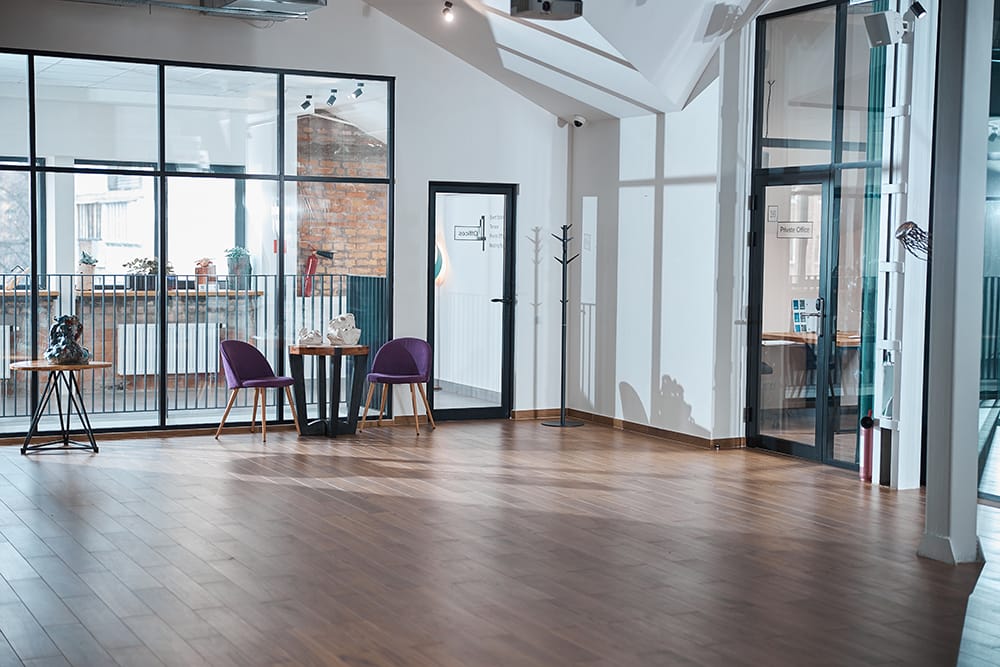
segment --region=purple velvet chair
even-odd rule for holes
[[[233,391],[215,436],[218,439],[227,418],[235,402],[239,390],[243,388],[253,388],[255,392],[250,431],[254,431],[258,402],[261,406],[262,441],[266,442],[266,389],[284,387],[295,424],[297,433],[301,433],[290,387],[293,383],[293,378],[284,376],[276,376],[269,362],[257,348],[245,342],[237,340],[225,340],[220,342],[220,352],[226,376],[228,388]]]
[[[389,385],[409,384],[417,434],[420,434],[414,385],[418,388],[432,429],[436,428],[424,388],[424,383],[428,382],[431,368],[432,352],[429,344],[422,339],[403,337],[388,341],[377,352],[372,363],[371,372],[366,376],[370,386],[358,431],[363,430],[376,383],[383,385],[379,411],[378,424],[381,425],[388,393]]]

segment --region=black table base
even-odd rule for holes
[[[293,390],[301,435],[323,435],[331,437],[356,433],[361,396],[366,372],[368,355],[351,355],[352,365],[351,382],[347,399],[348,409],[346,418],[339,418],[339,405],[341,401],[341,384],[340,380],[344,355],[338,353],[329,355],[325,364],[320,354],[316,366],[318,375],[314,378],[318,409],[318,418],[309,420],[307,413],[304,370],[304,357],[309,355],[290,354],[289,358],[291,375],[294,381]],[[326,402],[328,366],[329,367],[330,387],[330,398]]]
[[[99,451],[84,404],[79,385],[73,371],[55,370],[49,372],[48,379],[21,449],[22,455],[32,451],[75,449],[90,450],[95,453]],[[31,439],[37,435],[38,425],[53,396],[55,397],[60,424],[59,439],[40,443],[30,444]],[[77,414],[88,442],[80,442],[70,439],[71,432],[70,423],[74,410]],[[64,406],[62,390],[65,386],[66,393]]]

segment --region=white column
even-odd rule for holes
[[[747,110],[752,108],[751,45],[750,30],[733,32],[721,46],[719,71],[720,87],[719,170],[716,261],[717,281],[715,312],[713,407],[711,430],[713,440],[744,436],[743,409],[746,402],[746,338],[747,332],[744,308],[746,298],[743,279],[746,274],[747,258],[746,232],[749,228],[749,214],[746,203],[749,190],[747,157],[751,152]]]
[[[894,440],[890,484],[895,489],[917,489],[920,485],[924,384],[927,263],[907,253],[892,235],[897,225],[910,219],[926,230],[930,216],[931,163],[934,114],[934,81],[938,12],[928,4],[930,11],[925,18],[914,20],[913,35],[898,48],[904,49],[906,72],[899,75],[906,77],[905,96],[901,103],[912,110],[906,115],[905,136],[895,137],[895,143],[904,146],[906,183],[905,205],[888,230],[888,242],[894,245],[903,271],[898,303],[900,318],[899,336],[901,353],[897,371],[899,378],[895,415],[898,420],[898,432]],[[903,12],[911,4],[908,0],[899,4],[898,9]]]
[[[931,224],[931,260],[929,271],[927,384],[926,405],[927,475],[925,532],[918,554],[951,563],[976,561],[982,558],[977,535],[977,460],[979,372],[986,165],[986,137],[988,118],[993,3],[980,0],[950,0],[938,4],[939,30]]]

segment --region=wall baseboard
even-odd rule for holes
[[[560,415],[560,409],[537,409],[535,410],[515,410],[511,412],[511,420],[532,420],[558,418]]]
[[[665,439],[706,449],[736,449],[745,447],[745,438],[741,437],[714,439],[701,437],[643,424],[591,413],[575,409],[569,409],[568,413],[573,417],[612,427],[616,429],[648,435]]]
[[[383,425],[414,425],[414,416],[410,415],[398,415],[390,419],[383,419]],[[417,416],[420,424],[429,424],[429,420],[425,414],[421,414]],[[371,423],[377,425],[377,420],[371,420]],[[368,428],[370,424],[366,424],[366,428]]]

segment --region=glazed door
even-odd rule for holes
[[[751,366],[749,394],[751,398],[748,431],[750,444],[811,459],[822,460],[831,437],[830,419],[837,392],[833,390],[831,324],[835,319],[830,297],[830,273],[837,257],[828,247],[831,236],[830,189],[828,182],[778,182],[759,188],[756,196],[751,243],[751,261],[754,269],[751,310]]]
[[[428,336],[434,355],[432,390],[429,397],[436,419],[501,418],[510,417],[512,388],[514,290],[513,281],[514,250],[513,242],[516,186],[499,184],[430,183],[429,199],[430,241],[429,245]]]

